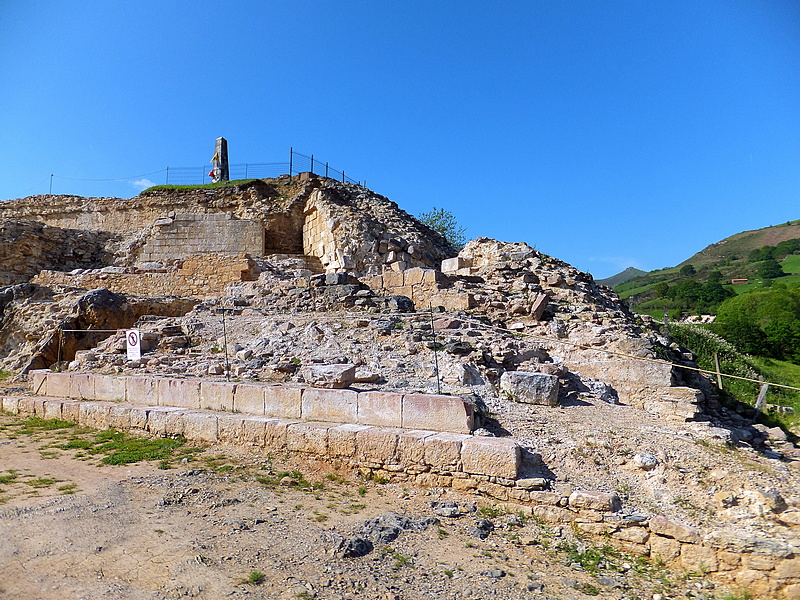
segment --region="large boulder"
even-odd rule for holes
[[[559,381],[557,376],[543,373],[518,371],[507,371],[501,376],[500,387],[513,401],[532,404],[551,406],[558,406]]]

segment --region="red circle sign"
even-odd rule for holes
[[[131,332],[128,332],[128,343],[130,346],[134,346],[138,345],[138,337],[137,332],[133,331],[129,331]]]

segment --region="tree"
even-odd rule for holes
[[[712,284],[717,284],[722,282],[724,278],[723,274],[718,270],[710,271],[707,277],[707,283]]]
[[[463,248],[467,240],[465,235],[466,229],[459,226],[452,212],[439,208],[433,207],[431,211],[426,213],[421,213],[418,218],[421,222],[442,234],[451,245],[458,250]]]
[[[773,279],[785,275],[781,266],[775,259],[771,259],[767,260],[764,260],[759,267],[757,274],[758,277],[764,279]]]
[[[681,276],[690,277],[696,274],[696,271],[692,264],[688,264],[681,267],[681,268],[679,272]]]

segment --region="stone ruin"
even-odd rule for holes
[[[154,188],[132,199],[37,196],[0,203],[0,349],[0,367],[31,376],[34,395],[3,397],[4,410],[69,418],[94,427],[126,427],[160,435],[182,434],[201,440],[239,443],[345,460],[389,478],[406,477],[422,485],[447,486],[529,506],[539,519],[574,523],[585,533],[604,536],[627,551],[660,558],[666,562],[732,573],[730,545],[669,520],[625,521],[615,492],[579,492],[559,485],[542,460],[544,444],[532,437],[509,438],[526,406],[550,410],[587,402],[634,407],[672,427],[701,426],[711,436],[800,459],[791,441],[774,442],[748,433],[748,419],[719,405],[716,390],[707,379],[673,364],[695,366],[690,353],[669,342],[588,275],[525,244],[478,238],[458,252],[440,235],[385,198],[362,187],[307,174],[208,189]],[[784,575],[800,554],[795,536],[785,535],[778,556],[747,563],[769,565],[750,579],[787,598],[800,589],[800,575]],[[143,361],[126,361],[121,333],[67,333],[63,330],[120,330],[134,326],[142,329]],[[776,517],[791,530],[796,507],[785,505]],[[235,343],[223,338],[218,323],[227,314]],[[757,544],[741,552],[760,556]]]

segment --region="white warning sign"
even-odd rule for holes
[[[126,337],[127,359],[130,360],[141,360],[141,344],[140,331],[137,329],[126,330]]]

